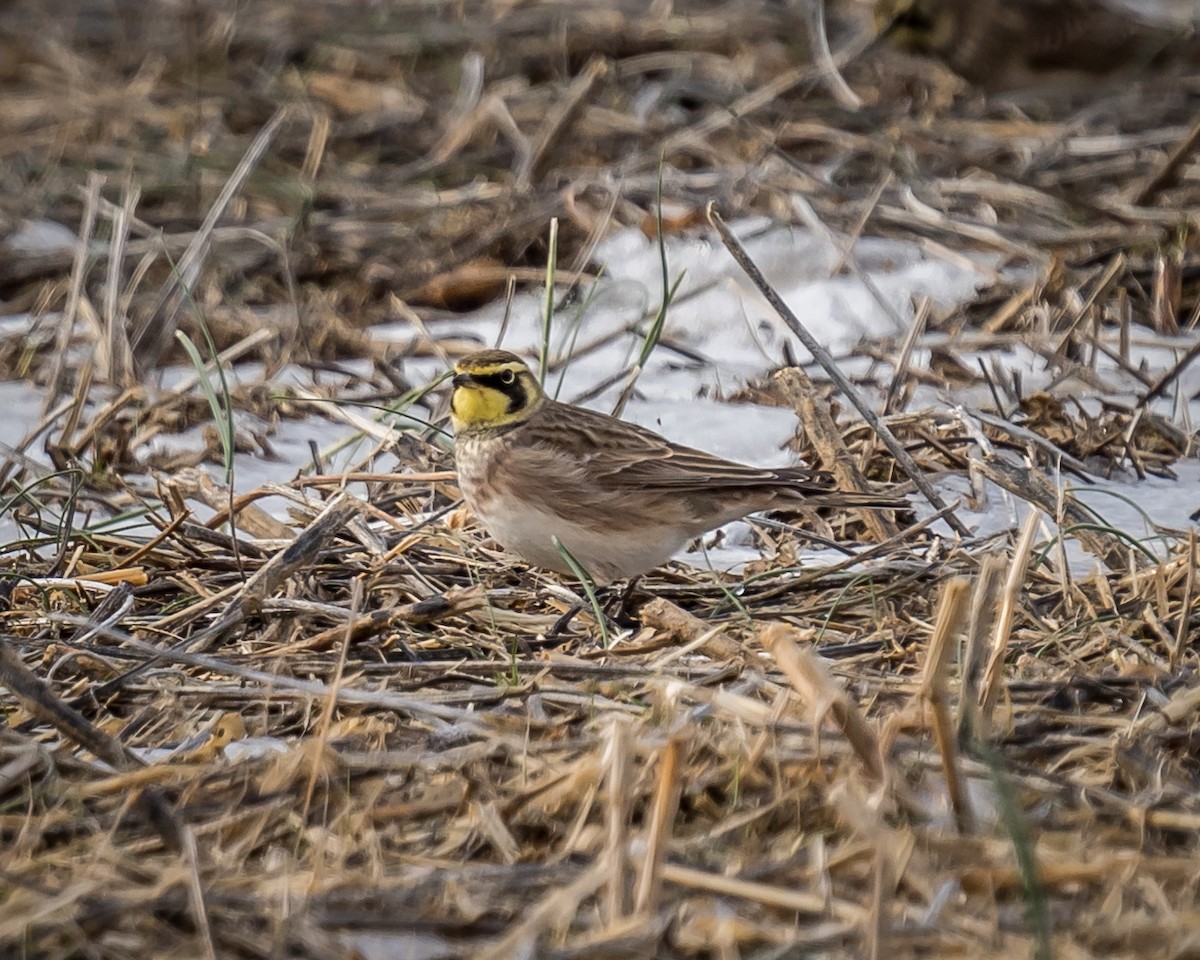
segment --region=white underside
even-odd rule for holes
[[[663,564],[687,542],[688,537],[674,535],[660,528],[647,529],[636,533],[611,533],[603,535],[555,515],[521,503],[512,498],[499,513],[475,509],[489,534],[502,545],[532,563],[565,574],[573,574],[570,566],[554,544],[553,538],[557,538],[591,577],[600,584],[646,572]]]

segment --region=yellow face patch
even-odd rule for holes
[[[481,384],[466,384],[454,387],[451,404],[452,421],[456,432],[460,432],[465,428],[476,426],[496,425],[507,422],[510,403],[509,397],[497,390]]]
[[[466,358],[456,367],[451,405],[452,422],[456,433],[508,425],[526,419],[540,400],[541,391],[535,379],[525,364],[511,354],[499,354],[506,359],[497,361],[494,357],[499,351]]]

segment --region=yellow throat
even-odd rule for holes
[[[527,419],[543,398],[540,386],[526,364],[517,356],[506,351],[490,350],[469,355],[456,363],[451,401],[451,418],[456,435],[507,426]]]

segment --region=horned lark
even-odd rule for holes
[[[1129,5],[1120,10],[1114,0],[876,0],[874,17],[878,35],[905,51],[937,57],[963,78],[985,89],[1004,90],[1028,87],[1050,81],[1077,81],[1132,72],[1179,58],[1196,62],[1195,25],[1176,16],[1155,23],[1137,16]]]
[[[531,563],[562,573],[572,573],[554,538],[600,583],[635,576],[662,564],[691,539],[715,527],[756,511],[787,506],[897,508],[905,506],[904,499],[868,493],[838,493],[826,475],[800,468],[757,469],[671,443],[647,429],[592,411],[558,402],[546,396],[528,366],[514,354],[496,349],[471,354],[456,363],[451,404],[458,482],[466,500],[494,539]]]

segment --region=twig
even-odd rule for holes
[[[634,901],[634,910],[638,913],[650,913],[656,911],[662,880],[662,868],[666,857],[667,843],[673,830],[682,787],[682,744],[678,738],[672,736],[660,753],[658,772],[646,839],[646,852],[640,866]]]
[[[1162,189],[1170,185],[1175,179],[1179,168],[1200,141],[1200,115],[1197,115],[1184,135],[1168,153],[1161,165],[1133,190],[1130,201],[1135,206],[1143,205]]]
[[[264,692],[269,690],[276,698],[282,693],[290,693],[313,699],[334,697],[340,703],[369,705],[408,714],[428,720],[448,721],[472,726],[472,711],[444,706],[386,692],[353,689],[343,686],[333,691],[330,685],[315,681],[300,680],[279,674],[242,667],[211,656],[189,653],[172,649],[162,650],[123,631],[98,625],[95,632],[149,656],[147,663],[162,662],[178,663],[260,684]],[[77,626],[87,624],[85,618],[67,614],[56,614],[50,619]]]
[[[819,456],[821,467],[834,475],[840,490],[869,493],[869,486],[850,454],[826,406],[819,402],[812,384],[805,372],[799,368],[786,368],[775,375],[776,380],[784,387],[787,397]],[[897,534],[896,524],[875,510],[864,508],[857,511],[875,542],[887,542]]]
[[[819,0],[810,6],[810,39],[816,55],[815,59],[829,90],[842,107],[852,110],[858,110],[862,105],[862,100],[849,86],[840,71],[829,46],[825,14],[825,0]]]
[[[608,767],[607,790],[607,856],[610,870],[605,908],[605,919],[608,926],[616,924],[627,915],[629,908],[629,818],[633,784],[630,743],[631,739],[629,722],[619,714],[614,714],[609,723],[606,739],[606,756]]]
[[[1195,587],[1197,576],[1197,566],[1200,560],[1197,556],[1197,539],[1195,527],[1190,527],[1183,557],[1186,568],[1184,580],[1184,589],[1175,639],[1170,658],[1170,667],[1173,672],[1177,669],[1185,650],[1191,627],[1191,610],[1195,596]]]
[[[1161,394],[1170,385],[1175,382],[1184,371],[1200,354],[1200,337],[1171,368],[1163,373],[1160,377],[1139,396],[1137,407],[1142,407]]]
[[[881,415],[886,416],[894,412],[894,404],[907,374],[912,352],[916,342],[923,332],[931,310],[931,299],[927,296],[922,296],[918,303],[908,330],[903,340],[893,368],[893,375],[886,391]]]
[[[1003,416],[994,416],[979,410],[969,414],[965,410],[960,408],[956,411],[961,418],[973,417],[983,423],[1002,431],[1015,439],[1023,441],[1039,448],[1049,455],[1055,461],[1059,461],[1063,467],[1071,471],[1088,484],[1095,483],[1091,475],[1093,471],[1085,463],[1063,450],[1052,441],[1028,428],[1015,424]]]
[[[957,724],[957,738],[960,745],[967,745],[972,741],[979,728],[978,716],[981,699],[981,690],[988,651],[988,642],[997,614],[998,600],[1009,558],[1002,553],[996,552],[983,557],[973,591],[968,619],[968,630],[960,667],[959,714]]]
[[[154,365],[173,340],[180,316],[211,249],[213,232],[218,222],[264,153],[288,115],[288,109],[282,106],[260,131],[226,182],[168,278],[160,289],[153,308],[130,339],[135,361],[143,370]]]
[[[759,632],[758,640],[775,660],[794,687],[812,716],[814,729],[818,729],[823,717],[827,712],[842,730],[871,780],[881,781],[884,774],[881,748],[877,736],[841,686],[830,674],[821,659],[810,650],[800,648],[792,637],[796,629],[781,623],[770,623]]]
[[[1042,472],[1027,464],[1015,464],[998,455],[971,459],[972,467],[992,482],[1052,517],[1058,516],[1060,501],[1062,517],[1070,524],[1068,532],[1075,536],[1084,547],[1110,570],[1120,572],[1126,568],[1130,554],[1128,542],[1098,525],[1093,515],[1084,509],[1073,496],[1062,496],[1060,490]],[[1134,565],[1144,568],[1150,561],[1144,547],[1132,551]]]
[[[778,294],[770,285],[715,209],[715,204],[709,203],[707,210],[708,220],[718,232],[727,249],[787,325],[825,370],[841,391],[864,418],[920,492],[936,510],[945,511],[946,522],[961,536],[970,537],[970,531],[953,513],[925,477],[916,463],[901,443],[870,407],[841,371],[828,351],[816,341]]]
[[[1025,574],[1035,535],[1040,524],[1039,510],[1033,509],[1029,513],[1017,544],[1013,552],[1001,604],[992,636],[991,648],[980,691],[978,726],[974,732],[977,741],[983,741],[990,737],[993,713],[1001,688],[1004,660],[1023,586]]]
[[[924,668],[921,693],[929,702],[932,713],[932,723],[958,831],[964,834],[972,832],[974,817],[959,759],[951,717],[946,675],[955,640],[960,631],[966,614],[969,585],[965,578],[956,578],[944,583],[933,634],[931,638]]]
[[[62,391],[67,368],[71,338],[84,293],[85,276],[88,263],[91,239],[95,226],[101,188],[105,179],[98,173],[89,173],[84,201],[83,219],[74,252],[67,302],[59,320],[56,342],[55,356],[42,409],[43,416],[49,411]]]
[[[516,172],[517,190],[528,190],[534,177],[540,175],[551,149],[578,114],[596,83],[605,77],[609,70],[608,61],[601,57],[593,57],[573,80],[545,117],[528,153],[522,160]]]
[[[28,712],[43,722],[50,724],[63,735],[118,770],[139,769],[145,765],[117,739],[93,724],[75,709],[64,702],[20,660],[14,649],[17,638],[0,637],[0,679],[10,695],[17,699]],[[156,788],[146,787],[139,794],[136,801],[153,828],[168,848],[178,852],[183,849],[182,825],[161,793]]]

